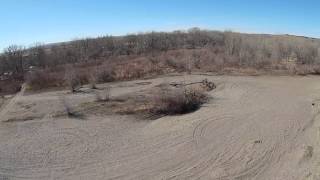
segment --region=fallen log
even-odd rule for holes
[[[186,83],[180,83],[182,82],[178,83],[174,82],[175,83],[170,83],[171,86],[177,87],[188,86],[196,84],[200,84],[209,91],[210,91],[216,88],[216,85],[212,82],[211,82],[206,79],[203,80],[198,82]]]

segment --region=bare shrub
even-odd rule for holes
[[[314,66],[313,65],[313,70],[312,74],[316,75],[320,75],[320,66],[318,65]]]
[[[170,57],[166,58],[168,59],[165,59],[166,64],[170,67],[174,68],[175,69],[179,69],[179,67],[178,63],[174,61],[175,60]]]
[[[105,65],[107,64],[103,65],[97,69],[96,74],[97,81],[103,83],[107,82],[111,82],[115,80],[115,78],[114,67],[110,65]]]
[[[100,92],[96,92],[95,97],[96,101],[99,102],[105,102],[110,100],[111,92],[110,94],[111,89],[112,88],[108,87],[106,88],[102,91]]]
[[[184,72],[188,70],[189,70],[188,67],[188,65],[184,60],[180,59],[176,60],[172,59],[167,59],[166,62],[168,66],[179,72]]]
[[[145,58],[136,58],[121,64],[121,66],[117,66],[115,69],[115,76],[117,80],[129,80],[142,78],[159,73],[155,65],[149,59],[144,57]]]
[[[186,89],[178,89],[171,92],[166,92],[162,93],[154,98],[154,105],[152,110],[151,108],[151,113],[156,114],[163,114],[168,115],[183,114],[195,111],[200,108],[202,104],[206,103],[208,100],[208,95],[202,91],[194,89],[190,89],[184,88]]]
[[[97,70],[93,71],[95,72],[90,73],[88,79],[90,86],[91,89],[97,89],[98,75]]]
[[[90,68],[88,67],[86,68],[76,68],[74,69],[75,75],[76,76],[74,76],[76,80],[77,80],[79,85],[82,85],[90,83],[90,72],[89,74]]]
[[[4,97],[0,96],[0,107],[4,104],[5,100]]]
[[[57,72],[52,72],[45,70],[37,71],[31,72],[26,75],[26,82],[28,86],[31,90],[37,90],[55,87],[62,87],[63,85],[63,76],[61,76],[61,73]]]
[[[45,74],[43,72],[39,71],[35,72],[34,72],[27,74],[26,78],[26,82],[29,87],[34,90],[37,89],[41,89],[42,87],[47,85],[47,80],[48,76],[45,76]]]
[[[67,100],[66,97],[60,97],[60,100],[64,108],[65,112],[68,117],[77,117],[78,115],[73,109]]]
[[[66,83],[70,89],[72,91],[70,92],[75,92],[77,88],[81,85],[79,78],[78,78],[76,73],[74,69],[72,68],[67,68],[66,72],[65,73],[65,79]]]

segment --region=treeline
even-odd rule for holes
[[[246,67],[247,66],[263,68],[278,64],[283,61],[287,60],[295,61],[300,64],[316,64],[320,62],[320,40],[301,37],[291,36],[254,35],[229,32],[209,31],[194,28],[187,31],[177,31],[168,33],[164,32],[155,32],[140,34],[129,35],[120,37],[108,36],[91,39],[85,39],[64,43],[49,45],[42,45],[40,44],[30,48],[25,48],[21,46],[11,46],[5,49],[3,53],[0,57],[0,73],[6,72],[23,73],[31,66],[43,68],[53,67],[64,64],[83,63],[101,60],[105,60],[111,57],[137,55],[137,56],[152,55],[156,56],[160,52],[164,52],[172,50],[191,49],[204,49],[215,52],[217,57],[209,57],[213,59],[218,57],[223,59],[220,63]]]
[[[246,70],[273,73],[277,71],[293,74],[320,74],[320,40],[304,37],[285,35],[242,34],[242,33],[201,30],[196,28],[185,31],[163,32],[154,32],[121,36],[110,36],[82,39],[69,42],[50,44],[40,44],[27,48],[15,45],[6,48],[0,56],[0,94],[12,89],[18,89],[18,85],[25,81],[38,89],[50,87],[64,87],[71,79],[65,77],[72,77],[72,81],[82,84],[93,82],[104,82],[134,79],[173,72],[189,72],[194,71],[224,73],[229,73],[231,68],[234,71]],[[9,85],[15,84],[14,88]]]
[[[108,36],[91,39],[86,39],[78,40],[66,43],[62,43],[51,45],[42,45],[40,44],[27,49],[21,46],[11,46],[5,49],[4,52],[0,58],[1,68],[1,72],[6,71],[21,72],[29,66],[50,67],[65,64],[84,62],[99,60],[108,58],[112,56],[131,55],[140,55],[154,53],[161,51],[165,51],[185,48],[189,49],[200,48],[208,46],[213,46],[222,45],[223,41],[223,33],[217,32],[202,31],[198,29],[192,29],[187,32],[177,31],[170,33],[152,32],[143,34],[129,35],[121,37]]]

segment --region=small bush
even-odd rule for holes
[[[64,111],[63,115],[64,113],[70,118],[79,118],[81,119],[85,117],[79,112],[74,109],[70,103],[70,101],[68,101],[66,97],[60,97],[60,100],[64,108],[65,113]]]
[[[30,72],[30,73],[26,75],[26,82],[30,89],[34,90],[47,89],[45,88],[59,87],[63,86],[63,74],[61,77],[61,73],[57,72],[56,73],[50,72],[46,70],[38,70],[40,71]]]
[[[98,82],[102,83],[111,82],[115,80],[115,75],[113,67],[106,65],[101,66],[103,67],[99,67],[96,73],[96,78]]]
[[[76,116],[76,114],[74,110],[73,110],[65,97],[61,97],[60,99],[65,111],[67,115],[67,116],[72,117]]]
[[[68,67],[65,73],[65,81],[69,88],[70,88],[71,92],[75,92],[77,88],[81,85],[81,83],[76,73],[72,68],[68,70]]]
[[[90,75],[89,73],[88,81],[89,79],[90,88],[93,89],[97,89],[97,84],[98,80],[97,73],[91,73]]]
[[[168,115],[183,114],[195,111],[200,108],[202,104],[206,103],[208,100],[208,95],[202,91],[193,89],[183,89],[181,90],[175,90],[171,92],[165,93],[160,96],[155,97],[154,102],[154,106],[152,110],[151,109],[151,113],[156,114],[163,114]]]

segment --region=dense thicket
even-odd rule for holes
[[[139,77],[155,71],[158,73],[168,72],[168,69],[182,71],[190,71],[196,69],[199,71],[220,71],[226,68],[251,68],[259,70],[262,69],[269,71],[281,69],[284,70],[297,71],[303,67],[304,73],[319,73],[318,63],[320,65],[320,40],[310,38],[286,35],[265,35],[243,34],[239,33],[202,30],[194,28],[187,31],[161,32],[154,32],[139,34],[135,34],[124,36],[108,36],[93,38],[82,39],[69,42],[46,45],[39,44],[29,48],[25,48],[21,46],[11,46],[5,49],[0,56],[0,75],[5,74],[12,74],[25,75],[32,67],[39,70],[45,69],[58,74],[62,71],[60,67],[65,67],[65,64],[71,64],[82,67],[81,72],[85,69],[92,71],[92,65],[99,65],[100,70],[102,68],[108,69],[107,77],[100,77],[103,78],[116,80],[120,75],[122,79],[129,79],[132,77]],[[122,72],[115,72],[114,68],[122,69]],[[138,63],[143,64],[143,67],[136,68]],[[45,76],[44,72],[41,76]]]
[[[22,73],[31,66],[44,67],[52,67],[57,65],[93,61],[107,59],[113,56],[132,55],[139,55],[139,56],[172,50],[187,49],[196,49],[205,48],[209,51],[214,51],[225,64],[229,63],[241,66],[265,66],[279,63],[285,60],[292,60],[302,64],[314,64],[320,62],[320,55],[319,51],[320,45],[320,41],[314,39],[292,36],[253,35],[229,32],[207,31],[195,28],[187,31],[177,31],[169,33],[161,32],[154,32],[142,34],[129,35],[121,37],[108,36],[91,39],[85,39],[64,43],[49,45],[37,45],[31,48],[26,49],[20,46],[9,46],[0,57],[0,73],[9,72]]]

